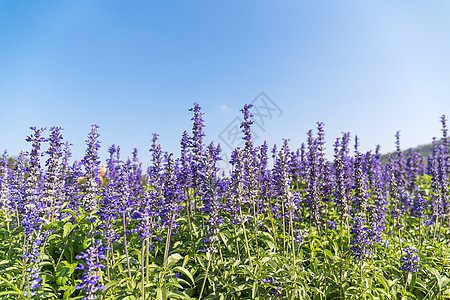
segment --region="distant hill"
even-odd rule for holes
[[[426,159],[432,153],[433,145],[431,142],[430,144],[420,145],[416,147],[412,148],[415,152],[417,152],[423,157]],[[392,152],[390,153],[389,153],[382,155],[381,159],[381,163],[384,164],[388,161],[388,157],[396,154],[394,153],[396,152]],[[406,154],[409,150],[408,148],[407,150],[403,150],[403,153]]]

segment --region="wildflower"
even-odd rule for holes
[[[305,237],[309,236],[307,235],[309,234],[305,231],[301,230],[294,230],[295,233],[297,233],[294,241],[297,242],[301,243],[305,242]]]
[[[39,265],[41,261],[41,251],[40,246],[43,245],[48,236],[49,232],[46,232],[44,236],[39,236],[35,238],[32,244],[30,252],[26,252],[26,253],[20,257],[27,259],[26,263],[27,267],[27,287],[24,293],[26,297],[30,296],[32,297],[36,294],[36,290],[41,286],[40,283],[42,279],[39,275]]]
[[[369,240],[371,245],[378,243],[379,243],[383,240],[381,240],[382,231],[385,227],[384,223],[385,223],[386,214],[382,211],[380,207],[375,205],[370,205],[368,208],[369,216],[368,223],[369,227],[367,231],[367,235],[368,239]]]
[[[406,253],[402,260],[403,264],[399,269],[407,272],[411,272],[414,273],[419,271],[419,269],[420,265],[418,264],[419,260],[419,258],[415,253],[419,252],[411,247],[402,250]]]
[[[75,286],[75,289],[82,289],[86,297],[82,298],[82,300],[87,300],[96,299],[97,297],[96,293],[105,288],[105,287],[98,282],[102,278],[98,274],[98,269],[106,267],[102,264],[97,262],[98,259],[105,259],[104,251],[107,250],[97,242],[97,243],[89,247],[86,251],[75,257],[77,259],[84,259],[85,261],[84,265],[80,264],[74,269],[82,270],[84,271],[82,276],[80,277],[81,283]]]
[[[308,130],[308,147],[309,149],[307,162],[308,172],[307,180],[308,186],[308,193],[307,197],[310,210],[310,220],[313,224],[319,228],[323,227],[322,226],[321,205],[320,201],[319,184],[320,161],[318,161],[318,149],[321,145],[318,144],[319,141],[313,138],[313,134],[312,130]]]
[[[203,123],[203,119],[200,105],[198,103],[194,103],[194,107],[190,109],[194,114],[193,118],[191,120],[193,121],[192,136],[192,157],[191,166],[192,184],[196,185],[200,185],[203,179],[201,174],[202,172],[204,159],[203,161],[203,138],[205,135],[202,128],[206,126]]]
[[[49,140],[50,146],[46,153],[51,157],[46,161],[47,171],[44,182],[43,203],[45,214],[50,218],[52,218],[59,215],[59,210],[58,208],[62,205],[61,201],[62,185],[63,183],[61,179],[60,166],[59,159],[63,156],[62,147],[62,142],[61,127],[51,127],[51,134]]]
[[[153,132],[152,145],[149,151],[151,152],[152,156],[152,164],[147,170],[147,174],[149,182],[151,186],[160,191],[162,176],[161,177],[162,166],[162,159],[163,157],[162,152],[162,148],[161,144],[156,143],[158,139],[158,134]]]
[[[21,208],[20,208],[23,215],[22,224],[25,230],[25,233],[29,239],[35,229],[39,231],[42,225],[42,200],[41,202],[42,195],[40,185],[41,170],[39,157],[41,156],[40,151],[41,143],[45,142],[45,138],[41,137],[41,133],[46,129],[37,129],[34,127],[29,128],[34,131],[33,135],[27,137],[26,142],[32,142],[32,149],[30,153],[30,159],[28,171],[28,177],[26,178],[25,189],[25,200]]]
[[[85,168],[85,176],[86,181],[84,184],[86,189],[86,193],[83,199],[83,205],[86,211],[91,212],[96,212],[98,209],[97,201],[96,197],[98,188],[100,184],[98,165],[100,164],[99,157],[97,152],[100,147],[100,144],[98,140],[99,134],[97,133],[98,125],[93,125],[89,136],[87,141],[88,149],[86,150],[86,154],[82,162]]]
[[[370,243],[367,239],[367,227],[364,226],[365,220],[361,215],[357,215],[353,220],[353,224],[351,232],[353,239],[350,243],[352,244],[351,250],[354,251],[355,258],[358,260],[363,260],[370,252],[365,247]]]
[[[244,117],[244,122],[241,123],[240,128],[242,128],[243,135],[244,135],[243,139],[245,140],[245,150],[251,152],[249,151],[253,151],[252,135],[251,130],[251,126],[254,122],[250,119],[254,116],[250,111],[250,109],[254,106],[251,104],[247,105],[244,105],[244,108],[240,110],[243,113]]]
[[[10,194],[9,178],[10,172],[8,166],[8,157],[6,149],[2,156],[0,162],[0,210],[3,210],[6,219],[9,220],[9,215],[11,211],[9,202]]]
[[[328,228],[331,230],[337,229],[337,221],[330,221],[329,219],[328,224]]]

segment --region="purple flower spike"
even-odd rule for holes
[[[402,260],[403,264],[399,269],[404,271],[409,272],[415,273],[419,271],[420,265],[418,264],[419,260],[419,258],[415,253],[419,252],[411,247],[402,250],[406,253]]]
[[[99,283],[100,277],[97,270],[105,267],[102,263],[97,263],[97,259],[106,259],[104,252],[106,250],[101,244],[97,242],[96,244],[89,247],[86,251],[75,257],[77,259],[84,259],[85,261],[84,265],[82,264],[75,268],[76,269],[84,271],[82,276],[80,278],[82,282],[78,285],[75,286],[75,289],[82,289],[86,297],[82,298],[82,300],[87,300],[96,299],[97,297],[96,293],[101,290],[105,288],[104,286]]]
[[[98,209],[96,196],[97,198],[98,189],[100,185],[100,168],[99,166],[100,162],[99,157],[97,152],[100,147],[100,143],[98,140],[99,135],[97,131],[98,127],[97,125],[93,125],[89,136],[86,142],[88,147],[86,151],[86,154],[82,162],[85,168],[85,176],[86,181],[85,185],[86,193],[83,199],[83,206],[87,212],[96,212]]]

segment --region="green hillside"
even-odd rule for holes
[[[425,158],[425,159],[432,153],[433,145],[434,144],[430,143],[428,144],[422,145],[412,148],[415,152],[418,152],[421,156]],[[383,164],[387,162],[388,161],[388,157],[394,155],[395,153],[396,152],[392,152],[382,155],[381,160],[381,161]],[[403,150],[403,153],[406,154],[409,150],[408,148],[407,150]]]

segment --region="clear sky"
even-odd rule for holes
[[[289,138],[293,149],[306,139],[306,132],[320,121],[324,122],[327,135],[327,151],[331,152],[333,142],[344,130],[360,137],[362,150],[369,150],[380,144],[384,153],[394,150],[394,133],[401,130],[403,148],[429,143],[433,136],[440,136],[440,115],[450,115],[450,1],[379,0],[375,1],[302,1],[241,1],[152,1],[148,0],[28,1],[0,0],[0,150],[7,149],[12,156],[31,147],[25,141],[30,126],[44,127],[59,126],[64,127],[63,136],[73,144],[74,158],[82,159],[85,149],[85,140],[92,124],[98,124],[102,142],[101,157],[107,158],[107,148],[112,144],[120,145],[124,156],[131,155],[132,148],[137,147],[143,164],[148,164],[152,132],[158,132],[164,150],[179,154],[179,141],[183,130],[191,130],[191,114],[188,110],[197,101],[204,110],[206,141],[224,142],[231,139],[227,134],[244,104],[254,102],[260,113],[272,112],[271,118],[266,114],[254,128],[256,145],[267,139],[270,144],[281,143],[282,138]],[[262,93],[271,100],[255,98]],[[273,110],[264,109],[264,102],[271,105]]]

